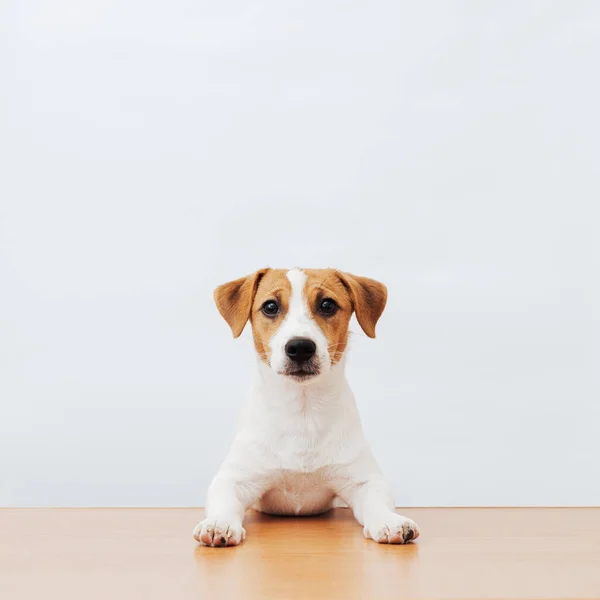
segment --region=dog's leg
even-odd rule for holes
[[[353,509],[354,516],[363,527],[364,536],[380,543],[402,544],[417,538],[419,534],[418,526],[414,521],[396,513],[391,486],[380,473],[373,457],[369,456],[358,465],[347,473],[347,479],[337,494],[341,498]],[[365,462],[368,467],[365,470]]]
[[[206,507],[206,518],[197,524],[193,534],[195,539],[203,545],[212,546],[232,546],[240,544],[245,538],[246,534],[245,530],[242,526],[245,510],[259,498],[263,490],[255,481],[249,480],[245,477],[236,478],[232,475],[219,473],[213,480],[208,491]]]

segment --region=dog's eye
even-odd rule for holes
[[[326,315],[330,315],[334,314],[337,310],[338,306],[334,300],[330,298],[324,298],[320,303],[318,308],[320,312]]]
[[[269,300],[264,302],[261,308],[262,313],[269,317],[275,317],[279,312],[279,307],[278,303],[274,300]]]

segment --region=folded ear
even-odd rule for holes
[[[227,322],[231,328],[235,338],[239,337],[243,330],[247,321],[250,317],[252,305],[259,282],[268,269],[262,269],[250,275],[224,284],[216,288],[214,292],[214,296],[215,302],[220,313]]]
[[[338,272],[338,276],[349,291],[358,322],[367,336],[371,338],[375,338],[375,327],[385,307],[387,299],[387,287],[381,283],[374,280],[345,273]]]

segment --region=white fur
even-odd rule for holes
[[[205,545],[235,545],[246,539],[242,524],[245,510],[250,507],[273,514],[316,514],[343,503],[351,507],[358,522],[363,525],[365,536],[380,542],[401,543],[407,538],[418,536],[418,528],[414,522],[395,513],[391,488],[382,475],[364,436],[354,397],[345,377],[345,357],[332,367],[327,350],[327,339],[310,315],[303,292],[306,275],[296,268],[287,274],[292,286],[289,312],[271,342],[271,367],[259,360],[257,375],[244,410],[230,451],[210,486],[206,506],[206,518],[197,525],[193,536]],[[307,382],[299,383],[279,374],[285,363],[284,343],[296,336],[310,337],[316,343],[322,374]]]

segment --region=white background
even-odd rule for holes
[[[0,505],[201,505],[210,478],[226,452],[255,361],[248,330],[235,342],[211,301],[214,286],[262,267],[332,266],[385,281],[390,300],[373,342],[356,329],[348,370],[374,450],[396,489],[398,505],[600,504],[599,271],[600,7],[597,2],[508,2],[280,1],[166,2],[91,0],[4,0],[0,9]]]

